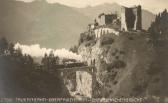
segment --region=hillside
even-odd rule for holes
[[[82,14],[76,11],[69,7],[59,4],[48,4],[45,0],[35,1],[30,3],[26,3],[18,1],[10,0],[0,0],[0,26],[1,24],[0,33],[0,37],[5,36],[9,40],[10,40],[15,43],[15,42],[19,42],[23,44],[29,44],[38,43],[44,47],[56,49],[54,48],[68,48],[72,45],[76,44],[80,33],[84,31],[86,29],[86,25],[91,21],[89,18]]]
[[[111,13],[116,13],[120,15],[121,11],[121,5],[120,5],[116,3],[111,4],[107,3],[100,5],[98,5],[93,7],[89,6],[85,8],[80,8],[74,9],[93,19],[95,19],[99,14],[104,13],[109,13],[113,12]],[[143,17],[142,22],[142,27],[145,29],[149,28],[151,24],[152,20],[153,22],[155,18],[155,15],[152,13],[146,10],[143,10],[142,13],[142,19]]]
[[[97,82],[93,89],[93,96],[101,98],[128,97],[147,97],[147,103],[151,102],[149,98],[156,99],[151,96],[162,97],[160,98],[167,96],[167,91],[166,87],[167,85],[166,81],[167,75],[167,68],[168,66],[166,62],[168,57],[167,52],[167,45],[165,45],[168,41],[160,41],[156,47],[154,47],[149,36],[149,33],[145,32],[123,32],[118,36],[111,34],[107,34],[101,37],[96,42],[85,42],[81,44],[78,50],[79,53],[84,59],[89,64],[91,60],[95,60],[96,71],[96,80]],[[160,88],[166,88],[163,90]],[[161,103],[163,102],[158,102]]]
[[[60,79],[59,75],[55,75],[46,71],[46,70],[35,69],[34,66],[34,64],[28,64],[23,63],[23,58],[15,56],[11,56],[0,56],[0,96],[3,97],[8,97],[12,98],[19,97],[51,97],[69,97],[69,95],[68,91],[64,85],[62,79]]]

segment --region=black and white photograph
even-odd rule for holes
[[[168,0],[0,0],[0,103],[168,103],[168,10]]]

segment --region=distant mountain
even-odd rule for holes
[[[121,6],[119,4],[115,3],[112,4],[106,3],[104,4],[103,4],[95,6],[91,7],[93,6],[88,6],[84,8],[73,8],[76,10],[81,13],[82,13],[87,16],[94,19],[95,18],[100,14],[103,13],[113,13],[117,12],[120,13],[121,11]]]
[[[90,6],[83,8],[74,8],[74,9],[83,14],[93,19],[97,18],[97,16],[101,13],[116,13],[120,15],[121,11],[121,5],[120,5],[116,3],[108,4],[110,3],[106,3],[104,4],[92,7]],[[142,21],[142,25],[144,29],[146,29],[150,27],[152,21],[154,21],[155,17],[156,16],[152,13],[146,10],[143,10],[142,13],[142,19],[143,17]],[[143,9],[143,6],[142,7]]]
[[[91,20],[90,18],[78,12],[70,7],[65,6],[60,4],[49,4],[44,0],[36,1],[29,3],[25,3],[20,1],[8,0],[0,0],[0,37],[5,36],[9,40],[15,42],[20,42],[23,44],[29,44],[38,43],[43,46],[52,48],[56,49],[57,48],[68,48],[73,45],[77,43],[79,35],[79,34],[85,30],[87,25]]]
[[[77,44],[78,39],[81,32],[85,31],[88,24],[89,23],[93,22],[94,18],[98,16],[98,14],[102,13],[103,12],[113,12],[117,11],[119,14],[121,9],[120,8],[121,6],[115,3],[113,4],[106,4],[100,5],[93,7],[79,8],[69,7],[58,3],[52,4],[47,3],[45,0],[36,0],[33,2],[29,3],[25,3],[20,1],[10,0],[0,0],[0,37],[5,36],[9,40],[15,43],[19,42],[22,44],[32,44],[37,43],[43,46],[43,47],[56,49],[59,48],[69,48],[74,45]],[[151,13],[145,10],[143,12],[143,27],[146,28],[148,27],[155,16]]]

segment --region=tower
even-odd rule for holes
[[[141,30],[142,28],[142,15],[141,6],[139,5],[140,6],[130,7],[132,8],[122,7],[121,10],[121,30],[127,31],[134,30]]]

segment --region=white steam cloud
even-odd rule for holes
[[[19,48],[21,49],[23,54],[27,54],[32,56],[33,57],[42,57],[46,54],[44,53],[49,54],[50,54],[51,51],[53,51],[54,55],[59,57],[62,58],[74,59],[80,61],[82,61],[82,56],[80,55],[78,55],[70,51],[65,49],[66,48],[58,49],[54,50],[54,49],[41,48],[39,44],[27,45],[23,45],[19,43],[16,43],[14,47],[14,49],[19,49]]]

